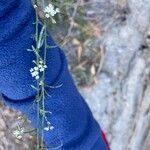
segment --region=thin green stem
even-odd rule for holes
[[[42,117],[42,148],[44,145],[44,126],[45,112],[45,84],[43,84],[42,87],[42,108],[43,112]],[[45,30],[44,31],[44,64],[46,64],[46,60],[47,48],[47,35],[46,26],[46,22],[44,21]],[[43,72],[42,79],[42,83],[45,83],[45,69]]]
[[[37,90],[36,100],[37,106],[37,148],[35,149],[40,150],[44,150],[44,125],[45,121],[49,126],[49,121],[45,120],[46,119],[46,115],[47,111],[45,109],[45,94],[47,94],[45,88],[46,87],[45,80],[45,71],[46,67],[45,66],[44,70],[41,75],[37,81],[37,87],[33,88]],[[40,68],[39,66],[42,60],[44,66],[46,65],[47,49],[51,48],[55,48],[57,46],[48,46],[47,43],[47,27],[46,18],[44,21],[44,25],[39,35],[39,18],[37,8],[36,10],[36,31],[35,36],[36,44],[36,48],[33,47],[36,56],[36,60],[35,64]],[[44,55],[42,58],[40,55],[40,48],[41,40],[45,41],[44,42]],[[42,4],[43,10],[45,7],[45,0],[42,0]],[[39,136],[41,133],[41,145],[40,143]],[[35,0],[36,2],[36,7],[37,5],[37,0]],[[41,73],[41,70],[38,72]],[[40,123],[41,120],[41,125]]]
[[[37,92],[36,98],[37,106],[37,150],[38,150],[40,146],[39,137],[39,123],[40,113],[38,112],[40,112],[39,108],[40,108],[39,100],[40,96],[39,89]],[[39,29],[38,25],[39,27],[39,22],[38,13],[36,9],[36,36],[35,34],[36,38],[35,36],[36,42],[36,52],[39,53],[38,43],[39,37],[39,32],[38,27]],[[39,57],[36,56],[36,63],[39,64]],[[39,80],[37,80],[37,88],[38,90],[39,88]]]

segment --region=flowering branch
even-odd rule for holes
[[[36,128],[37,136],[37,150],[43,150],[45,149],[44,144],[44,131],[48,132],[54,129],[53,125],[50,122],[47,118],[47,114],[51,114],[51,112],[46,110],[45,109],[45,95],[50,96],[46,91],[45,87],[56,88],[54,87],[48,86],[45,82],[45,70],[48,68],[46,64],[47,48],[53,48],[57,46],[52,46],[47,44],[47,25],[46,23],[47,19],[50,19],[52,23],[56,23],[56,21],[54,18],[56,14],[60,12],[59,9],[54,7],[51,3],[46,6],[45,8],[45,5],[44,0],[43,1],[43,8],[44,18],[42,28],[40,32],[39,29],[39,25],[38,6],[39,8],[37,1],[35,2],[34,6],[36,14],[36,20],[35,24],[36,28],[35,38],[36,44],[34,47],[32,44],[31,49],[27,49],[27,51],[32,52],[35,54],[36,58],[37,59],[32,61],[35,65],[34,67],[30,69],[30,73],[32,77],[36,80],[36,87],[32,85],[30,86],[37,92],[36,94],[36,98],[34,102],[35,104],[36,102],[37,112],[37,130]],[[25,133],[23,127],[18,126],[17,130],[14,131],[13,134],[16,138],[21,139],[23,134]],[[44,47],[44,55],[43,58],[40,54],[41,47]],[[40,140],[39,135],[41,135],[41,143],[40,145]],[[46,122],[46,126],[43,125],[45,125],[44,123]],[[41,117],[41,121],[40,123],[40,119]]]

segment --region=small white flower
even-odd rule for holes
[[[22,116],[18,116],[17,118],[18,120],[22,119]]]
[[[37,5],[33,5],[34,8],[37,8]]]
[[[21,139],[23,135],[24,131],[24,129],[22,128],[18,128],[17,130],[13,131],[13,135],[18,139]]]
[[[46,69],[42,67],[41,67],[40,70],[40,72],[42,72]]]
[[[44,65],[44,68],[47,68],[47,65]]]
[[[39,72],[38,71],[34,71],[32,72],[31,73],[32,77],[35,77],[39,75]]]
[[[31,67],[30,72],[33,72],[35,70],[32,68]]]
[[[50,18],[50,15],[46,13],[45,16],[46,18]]]
[[[47,18],[51,18],[52,22],[52,23],[56,23],[56,22],[53,18],[56,14],[60,12],[59,8],[56,8],[56,10],[52,4],[49,4],[49,5],[45,7],[44,11],[46,19]]]
[[[40,64],[37,66],[40,68],[43,66]]]
[[[53,127],[49,121],[48,122],[46,118],[47,125],[48,126],[43,129],[46,131],[53,130],[54,129],[54,125]]]
[[[39,83],[40,86],[43,85],[43,81],[41,80]]]
[[[53,9],[54,11],[54,6],[51,4],[50,4],[46,7],[45,8],[44,12],[50,13]]]
[[[37,80],[40,78],[38,74],[35,78]]]
[[[53,130],[54,128],[54,126],[52,126],[51,125],[50,130]]]
[[[55,12],[56,11],[58,14],[60,12],[59,8],[56,8]]]
[[[40,72],[44,72],[44,71],[47,67],[48,66],[44,64],[46,63],[42,60],[41,59],[37,65],[36,63],[37,67],[36,65],[35,67],[30,69],[31,76],[32,76],[33,78],[34,76],[37,81],[40,77]]]
[[[43,61],[41,60],[38,62],[41,64],[43,64]]]
[[[49,131],[49,126],[48,126],[44,128],[45,131]]]
[[[33,67],[35,68],[31,68],[30,71],[32,77],[35,77],[36,80],[40,79],[39,78],[39,68],[37,67]]]
[[[49,125],[43,129],[46,131],[53,130],[55,128],[53,126]]]
[[[38,67],[39,67],[39,71],[42,72],[47,68],[47,66],[43,64],[42,65],[43,61]]]
[[[38,67],[34,67],[34,70],[37,71],[38,71]]]

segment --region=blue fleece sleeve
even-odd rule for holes
[[[27,51],[33,44],[35,47],[35,42],[33,36],[35,33],[35,13],[30,0],[0,0],[0,69],[0,92],[2,93],[5,103],[14,108],[23,112],[31,121],[35,129],[37,120],[36,106],[33,105],[33,109],[28,112],[29,107],[31,106],[35,98],[36,92],[31,86],[36,84],[36,81],[31,76],[29,70],[35,65],[31,62],[35,59],[35,55]],[[44,138],[46,145],[50,148],[62,145],[59,149],[62,150],[107,150],[107,147],[104,141],[100,132],[100,128],[98,124],[93,117],[92,114],[87,105],[75,86],[71,76],[68,70],[67,62],[64,53],[58,46],[54,48],[47,51],[47,67],[45,77],[46,78],[45,82],[50,85],[54,87],[60,85],[60,87],[56,88],[51,88],[47,89],[48,94],[45,98],[45,110],[52,112],[52,114],[48,113],[47,115],[47,119],[54,127],[54,129],[49,131],[44,131]],[[51,45],[55,45],[53,39],[49,36],[47,42]],[[41,55],[43,52],[43,48],[41,48]],[[47,122],[45,120],[45,127]]]

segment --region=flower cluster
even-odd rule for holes
[[[54,129],[54,125],[53,127],[50,122],[47,122],[47,126],[43,129],[46,131],[53,130]]]
[[[47,126],[43,129],[46,131],[53,130],[54,129],[54,125],[53,127],[52,124],[48,121],[46,116],[45,115],[45,119]],[[49,113],[49,112],[48,111],[48,113]],[[50,111],[50,113],[51,113],[51,112]]]
[[[17,127],[19,128],[13,131],[13,135],[18,139],[21,139],[23,135],[24,131],[24,128]]]
[[[47,18],[51,18],[52,22],[52,23],[56,23],[55,19],[52,18],[56,15],[56,14],[60,12],[59,8],[56,8],[56,10],[52,4],[49,4],[49,5],[45,7],[44,11],[46,19]]]
[[[42,59],[41,61],[40,59],[39,64],[35,64],[38,66],[34,66],[36,67],[30,69],[30,72],[33,78],[34,76],[37,81],[40,77],[40,72],[43,72],[47,67],[45,63],[44,63]],[[33,62],[35,62],[34,60]]]

